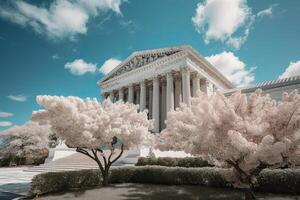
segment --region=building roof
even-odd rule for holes
[[[294,76],[292,77],[291,77],[279,79],[258,83],[244,87],[239,87],[229,90],[225,91],[225,94],[230,94],[235,92],[236,91],[240,91],[244,93],[248,93],[253,92],[257,89],[267,90],[277,88],[284,87],[297,84],[300,84],[300,76]]]

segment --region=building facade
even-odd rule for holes
[[[253,92],[257,89],[261,89],[263,93],[264,94],[268,94],[273,99],[277,101],[281,101],[283,92],[287,92],[289,93],[295,90],[299,90],[297,91],[300,92],[300,76],[294,76],[292,77],[284,78],[275,80],[267,81],[253,85],[247,86],[248,87],[236,88],[225,91],[225,95],[227,96],[239,90],[243,93],[247,94],[251,94]]]
[[[135,52],[116,67],[102,79],[98,83],[101,90],[102,99],[109,98],[114,102],[120,100],[132,103],[139,104],[140,110],[148,109],[149,119],[154,119],[154,125],[153,132],[159,132],[165,128],[165,121],[168,111],[174,110],[182,102],[190,106],[192,96],[197,96],[199,90],[209,95],[213,94],[217,90],[229,95],[238,90],[248,94],[258,88],[262,88],[265,93],[269,93],[278,99],[284,90],[298,89],[300,85],[300,78],[298,77],[267,82],[244,88],[235,88],[233,84],[213,66],[200,54],[190,46],[180,46],[177,47],[148,50]]]
[[[225,91],[234,88],[233,84],[209,63],[202,56],[189,46],[181,46],[179,47],[158,49],[135,52],[97,83],[101,89],[103,99],[108,97],[113,101],[121,100],[132,103],[139,104],[141,110],[148,109],[150,119],[154,119],[154,132],[158,132],[165,127],[164,120],[165,122],[167,112],[174,109],[179,106],[181,101],[189,105],[191,101],[191,97],[197,95],[197,91],[200,90],[208,94],[210,94],[217,90]]]

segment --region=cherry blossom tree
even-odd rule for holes
[[[76,97],[38,96],[37,103],[47,109],[33,112],[32,119],[41,123],[49,123],[54,133],[70,147],[76,148],[76,151],[85,155],[97,162],[103,177],[102,186],[108,185],[109,170],[112,164],[116,162],[122,155],[124,151],[141,144],[150,136],[148,130],[150,123],[147,118],[147,111],[142,112],[138,112],[138,106],[133,104],[125,103],[121,101],[113,103],[108,99],[101,104],[95,99],[92,100],[88,98],[86,100]]]
[[[30,121],[20,126],[14,126],[0,133],[0,138],[5,141],[2,146],[1,151],[1,155],[4,157],[19,158],[19,161],[13,159],[13,162],[18,162],[15,164],[19,164],[20,159],[33,155],[48,148],[49,136],[52,133],[48,125],[42,126],[35,122]]]
[[[255,199],[252,189],[259,174],[264,168],[276,168],[292,166],[300,162],[300,96],[296,90],[290,94],[284,93],[281,101],[277,102],[273,100],[267,95],[262,95],[262,90],[258,90],[248,96],[239,92],[227,97],[220,93],[210,96],[202,94],[197,98],[192,98],[191,108],[183,104],[175,111],[169,112],[166,120],[167,128],[158,137],[157,147],[164,150],[176,150],[180,149],[197,156],[202,155],[211,157],[226,166],[231,167],[233,174],[226,177],[235,187],[242,188],[245,192],[245,199]]]

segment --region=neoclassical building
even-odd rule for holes
[[[181,101],[189,105],[191,101],[191,97],[197,95],[197,91],[200,90],[210,95],[217,90],[225,91],[234,88],[233,84],[224,76],[201,55],[190,46],[180,46],[178,47],[157,49],[153,50],[148,50],[135,52],[97,83],[101,89],[101,94],[103,99],[109,97],[113,102],[121,99],[126,102],[135,103],[140,105],[140,110],[148,109],[150,119],[154,119],[154,132],[158,132],[165,127],[164,120],[165,122],[167,112],[174,109],[179,106]]]
[[[230,90],[226,90],[224,94],[228,96],[237,91],[240,90],[242,93],[249,94],[253,92],[257,89],[262,89],[263,93],[263,94],[267,94],[271,96],[271,98],[280,101],[282,97],[282,93],[284,92],[288,92],[289,93],[295,90],[299,90],[297,91],[300,92],[300,76],[295,76],[291,77],[285,78],[275,80],[267,81],[244,87],[239,88],[239,87]]]
[[[175,109],[179,106],[180,102],[190,105],[192,96],[197,96],[199,90],[209,95],[218,90],[228,95],[232,94],[235,90],[240,90],[245,93],[253,92],[256,88],[261,88],[266,93],[270,93],[276,100],[280,97],[283,91],[289,91],[300,88],[300,77],[295,77],[266,82],[243,88],[237,88],[222,74],[201,55],[190,46],[178,46],[178,47],[155,49],[135,52],[116,67],[102,79],[98,83],[101,91],[102,99],[109,98],[113,101],[121,100],[132,103],[139,104],[141,110],[148,109],[149,113],[149,119],[154,119],[154,125],[153,132],[160,132],[165,126],[166,113],[171,110]]]

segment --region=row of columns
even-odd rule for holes
[[[164,125],[164,120],[161,124],[161,119],[165,119],[167,112],[174,110],[182,102],[190,106],[191,102],[191,89],[190,70],[187,68],[181,68],[181,79],[175,79],[172,72],[166,73],[166,87],[164,84],[160,86],[160,81],[159,77],[153,77],[152,82],[152,91],[150,88],[149,93],[149,101],[148,105],[149,115],[151,110],[152,111],[149,117],[154,119],[154,123],[153,132],[159,132]],[[138,92],[136,93],[138,102],[134,102],[134,86],[132,85],[128,86],[128,92],[127,101],[130,103],[138,103],[141,111],[145,110],[147,104],[146,97],[147,95],[146,84],[144,80],[139,83],[140,88]],[[200,89],[200,77],[200,75],[193,76],[192,81],[193,86],[192,91],[193,96],[197,96],[197,94]],[[124,100],[124,89],[120,88],[118,92],[119,100]],[[114,97],[114,92],[110,92],[110,97],[112,101]],[[160,111],[160,107],[165,110]],[[160,89],[161,87],[161,96],[160,98]],[[160,106],[160,99],[162,100],[161,102],[162,104]]]

